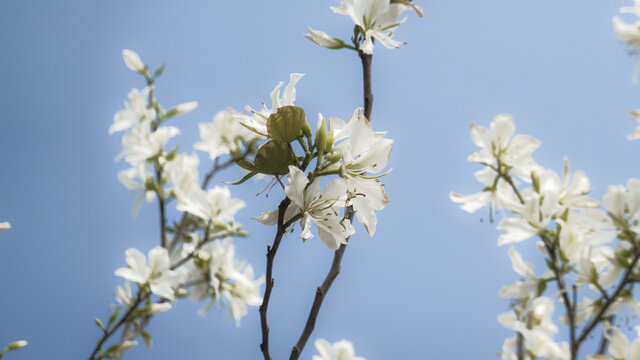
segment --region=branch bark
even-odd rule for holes
[[[274,284],[274,280],[272,276],[273,266],[274,259],[283,236],[286,232],[284,217],[287,208],[291,202],[290,198],[285,198],[280,204],[278,208],[278,217],[277,230],[273,245],[267,247],[266,284],[262,303],[259,309],[262,333],[262,341],[260,348],[265,360],[272,360],[269,351],[269,330],[267,318],[267,312],[271,294]]]

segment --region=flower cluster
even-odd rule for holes
[[[199,160],[196,154],[179,153],[177,147],[167,150],[169,140],[180,133],[179,128],[163,125],[166,121],[176,116],[185,114],[196,108],[197,102],[188,102],[166,110],[159,104],[154,92],[155,81],[162,72],[162,67],[152,75],[136,53],[130,50],[123,50],[123,58],[128,68],[144,76],[147,85],[143,90],[132,89],[124,108],[115,114],[109,133],[124,132],[122,139],[123,151],[115,160],[124,159],[131,167],[118,173],[119,180],[138,197],[133,212],[135,216],[144,198],[149,202],[156,200],[159,204],[161,223],[161,245],[150,250],[147,256],[133,247],[125,252],[127,266],[116,270],[114,274],[125,279],[125,284],[116,288],[116,300],[120,305],[115,307],[106,325],[97,318],[95,323],[105,332],[102,342],[121,325],[124,329],[120,341],[104,351],[98,346],[91,358],[118,358],[126,351],[137,345],[136,337],[140,335],[147,345],[151,347],[151,339],[145,328],[153,315],[169,310],[176,299],[190,295],[193,301],[211,299],[200,314],[204,314],[216,301],[229,307],[229,319],[233,318],[238,326],[250,307],[260,306],[262,299],[258,291],[264,278],[255,278],[252,266],[236,259],[232,237],[246,235],[234,218],[235,214],[246,205],[242,200],[232,198],[229,188],[218,186],[209,187],[209,182],[218,171],[251,153],[251,144],[257,137],[237,122],[234,110],[228,109],[217,114],[212,124],[200,124],[202,140],[193,147],[207,152],[214,163],[213,168],[202,183],[198,172]],[[174,201],[182,219],[171,224],[167,220],[166,206]],[[219,163],[219,156],[230,155],[231,159],[224,163]],[[133,289],[131,283],[137,284],[137,289]]]
[[[595,326],[603,322],[608,327],[625,306],[640,314],[640,304],[632,295],[634,284],[639,280],[640,238],[640,179],[629,179],[626,187],[621,185],[610,186],[602,201],[604,206],[587,195],[591,191],[590,181],[583,171],[572,171],[566,158],[562,176],[537,164],[531,155],[541,142],[527,135],[513,135],[515,130],[513,119],[508,115],[498,115],[488,129],[474,124],[470,127],[472,140],[482,149],[470,156],[469,160],[486,166],[474,175],[484,188],[481,192],[471,195],[450,194],[451,200],[461,204],[461,208],[471,213],[486,206],[504,210],[504,217],[496,227],[502,233],[498,239],[498,245],[515,244],[537,237],[536,245],[546,259],[547,269],[540,275],[534,271],[533,265],[524,261],[520,253],[513,246],[508,251],[514,271],[522,278],[512,284],[501,288],[499,296],[512,299],[513,311],[501,314],[498,319],[503,326],[516,332],[523,338],[519,346],[517,337],[506,339],[502,349],[502,359],[516,359],[518,353],[525,354],[524,358],[569,359],[574,357],[583,341],[591,334]],[[570,342],[558,342],[553,339],[559,331],[552,318],[556,298],[567,312],[559,320],[570,328]],[[549,284],[555,284],[558,291],[549,296],[544,296]],[[577,301],[577,293],[584,294],[582,302]],[[614,355],[615,350],[611,355],[615,359],[627,357]],[[609,337],[610,330],[603,335]]]
[[[355,231],[345,214],[341,215],[341,209],[351,208],[371,237],[375,233],[377,222],[376,211],[383,209],[389,201],[379,177],[386,174],[381,173],[388,163],[394,141],[384,137],[386,133],[373,131],[371,124],[362,113],[362,109],[357,109],[347,122],[337,118],[329,118],[329,125],[320,113],[314,139],[311,134],[311,129],[301,108],[290,105],[295,98],[295,83],[299,80],[298,74],[292,74],[290,82],[281,99],[279,95],[280,82],[272,93],[273,107],[261,113],[253,112],[253,117],[239,117],[250,130],[265,136],[270,140],[259,148],[253,162],[238,163],[253,174],[261,173],[276,176],[287,175],[288,185],[284,186],[285,193],[291,201],[283,217],[288,226],[299,220],[302,228],[300,237],[304,240],[312,239],[311,222],[316,225],[320,238],[330,249],[337,250]],[[279,213],[277,209],[262,214],[255,219],[267,225],[276,225]],[[331,175],[339,176],[320,190],[320,178]],[[304,172],[313,158],[317,159],[315,169],[306,176]],[[292,145],[295,141],[299,144],[303,152],[300,156],[294,154]]]
[[[404,22],[406,18],[400,19],[400,15],[412,7],[421,18],[423,15],[422,10],[410,0],[340,0],[340,6],[330,8],[335,13],[350,17],[355,25],[353,42],[354,46],[349,45],[344,41],[329,35],[324,32],[307,27],[309,33],[304,36],[318,45],[331,49],[349,48],[360,51],[364,54],[372,55],[374,47],[374,40],[378,41],[387,48],[397,48],[404,43],[393,39],[394,29]]]

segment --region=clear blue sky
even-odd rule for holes
[[[197,125],[226,107],[259,106],[279,80],[287,80],[290,72],[306,72],[298,87],[297,104],[310,113],[346,118],[362,103],[360,62],[354,52],[322,49],[301,37],[307,25],[348,40],[352,27],[351,21],[328,10],[338,1],[159,1],[25,1],[0,1],[0,155],[0,221],[10,221],[14,229],[0,234],[0,345],[26,338],[30,346],[9,356],[13,359],[80,359],[87,358],[99,334],[92,317],[106,317],[115,286],[123,282],[112,273],[124,264],[124,250],[133,246],[145,252],[159,243],[156,206],[143,205],[138,219],[130,218],[132,200],[115,176],[125,165],[112,160],[120,151],[120,137],[107,134],[114,113],[121,108],[129,89],[144,85],[121,61],[122,48],[135,49],[151,67],[167,64],[157,88],[159,100],[167,106],[197,99],[200,108],[174,122],[183,132],[176,140],[187,153],[198,138]],[[498,289],[516,279],[507,256],[508,247],[496,247],[497,230],[478,214],[467,215],[448,199],[450,189],[469,194],[481,190],[471,174],[479,168],[465,159],[475,149],[467,132],[472,121],[486,126],[497,113],[513,113],[518,131],[543,140],[533,158],[559,172],[565,155],[591,178],[595,199],[600,199],[609,184],[623,183],[638,172],[639,144],[624,139],[636,126],[628,111],[640,107],[640,88],[629,81],[634,62],[612,32],[611,17],[633,1],[556,0],[419,1],[426,15],[420,20],[411,12],[395,36],[409,43],[395,51],[376,46],[373,59],[374,129],[385,130],[396,141],[391,160],[394,171],[384,179],[391,202],[379,215],[378,231],[371,240],[360,225],[346,252],[342,273],[327,296],[312,340],[320,336],[333,342],[345,338],[354,342],[358,354],[369,359],[492,359],[510,332],[500,326],[495,317],[508,308],[508,301],[497,297]],[[151,351],[141,346],[130,353],[129,359],[259,359],[260,326],[257,311],[251,311],[239,329],[224,320],[226,313],[214,309],[204,319],[195,314],[201,305],[182,300],[168,313],[155,317],[149,329],[156,343]],[[303,326],[315,289],[328,269],[333,254],[316,238],[303,245],[296,235],[287,235],[275,262],[275,286],[270,308],[272,354],[277,359],[287,356]],[[249,218],[276,206],[281,194],[255,198],[263,184],[248,183],[232,191],[250,204],[236,216],[253,235],[237,242],[237,253],[264,274],[264,251],[274,232]],[[530,245],[518,247],[530,261],[538,255]],[[237,171],[228,171],[217,181],[237,179]],[[202,173],[210,166],[206,154],[200,153]],[[310,342],[302,357],[309,360],[315,350]]]

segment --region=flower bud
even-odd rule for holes
[[[28,342],[25,340],[18,340],[7,345],[7,349],[10,351],[17,350],[22,348],[28,345]]]
[[[327,136],[326,123],[324,118],[320,113],[319,115],[318,122],[316,132],[315,145],[318,151],[320,152],[324,152],[325,146],[327,140]]]
[[[345,45],[343,41],[330,36],[324,32],[316,30],[310,29],[312,28],[306,27],[310,34],[304,34],[304,38],[305,37],[318,45],[331,49],[339,49],[344,47]]]
[[[327,138],[325,142],[324,152],[327,153],[329,153],[332,149],[334,141],[334,132],[332,129],[328,134]]]
[[[302,128],[302,132],[305,137],[309,139],[311,139],[312,135],[311,129],[309,124],[305,117],[305,121],[303,123]]]
[[[188,113],[195,109],[198,105],[198,101],[195,101],[191,102],[180,104],[175,107],[175,115],[183,115]]]
[[[138,54],[133,51],[125,48],[122,52],[123,58],[126,65],[129,69],[136,72],[143,73],[146,68],[144,64]]]
[[[8,222],[3,222],[1,223],[0,224],[0,232],[10,229],[11,229],[11,224]]]

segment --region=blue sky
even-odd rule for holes
[[[125,264],[123,251],[132,246],[145,252],[159,243],[157,207],[144,204],[137,219],[130,218],[133,200],[115,176],[125,165],[112,161],[120,151],[120,136],[109,136],[107,130],[131,88],[145,86],[121,61],[122,48],[135,49],[151,67],[167,64],[157,88],[158,99],[167,106],[194,100],[200,102],[198,109],[174,122],[183,132],[174,142],[187,152],[198,138],[197,123],[210,121],[216,112],[227,107],[259,106],[278,81],[287,81],[290,72],[307,73],[298,86],[297,102],[313,121],[317,112],[346,119],[362,102],[360,59],[352,51],[329,51],[302,38],[306,25],[348,40],[352,27],[351,21],[328,10],[338,1],[84,1],[6,1],[0,2],[0,105],[2,169],[0,179],[0,221],[10,221],[14,228],[0,235],[0,344],[26,338],[31,345],[10,355],[10,359],[87,358],[99,334],[92,317],[106,318],[115,286],[122,282],[112,272]],[[628,111],[640,107],[640,89],[629,80],[635,62],[612,32],[611,17],[632,1],[485,1],[418,1],[425,13],[423,20],[410,13],[395,38],[409,42],[396,51],[376,46],[373,62],[373,128],[396,140],[390,163],[394,170],[384,180],[391,203],[380,213],[377,233],[370,239],[359,224],[346,252],[343,270],[326,299],[312,340],[320,336],[333,342],[345,338],[354,342],[358,354],[369,359],[494,358],[508,332],[497,323],[496,316],[508,308],[508,302],[496,296],[500,287],[516,279],[505,248],[496,247],[497,229],[479,214],[467,215],[447,198],[452,189],[466,194],[481,190],[471,174],[479,168],[465,160],[474,149],[467,130],[473,121],[485,126],[499,113],[513,113],[518,131],[543,140],[534,157],[540,164],[560,171],[563,156],[568,156],[574,169],[585,170],[592,183],[594,197],[599,200],[610,184],[618,184],[637,174],[639,144],[624,139],[636,126]],[[149,329],[156,343],[151,351],[139,346],[127,358],[144,359],[259,359],[260,325],[257,311],[251,311],[239,328],[224,321],[226,312],[213,309],[204,319],[195,314],[201,305],[182,300],[168,313],[155,317]],[[316,288],[329,268],[332,254],[317,238],[303,244],[295,234],[287,235],[274,265],[276,282],[270,308],[273,358],[286,357],[301,331]],[[255,196],[264,184],[249,182],[231,191],[249,204],[236,217],[253,236],[237,241],[237,253],[263,274],[265,248],[275,232],[250,218],[275,207],[282,195],[274,190],[268,198]],[[530,243],[518,248],[530,262],[538,255]],[[238,179],[239,172],[231,169],[215,181]],[[206,154],[200,153],[202,174],[209,165]],[[301,357],[309,359],[314,352],[311,342]]]

